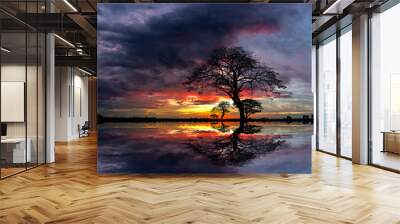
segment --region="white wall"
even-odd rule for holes
[[[29,138],[29,131],[32,126],[32,130],[36,130],[36,119],[37,121],[36,109],[37,105],[36,81],[32,76],[33,74],[36,78],[36,66],[29,66],[25,67],[25,64],[5,64],[1,66],[1,81],[6,82],[22,82],[26,83],[26,70],[28,73],[27,102],[28,135]],[[25,137],[25,122],[7,122],[7,131],[9,137]],[[7,110],[7,108],[2,108],[2,110]],[[40,108],[43,105],[39,105]]]
[[[72,96],[74,100],[73,104],[74,106],[72,109],[72,115],[71,126],[72,128],[71,133],[74,138],[75,138],[79,137],[78,126],[79,125],[83,126],[82,125],[86,122],[84,121],[88,121],[88,77],[86,76],[82,76],[82,73],[79,72],[77,76],[76,71],[78,70],[75,70],[74,80],[73,84],[74,88],[74,93],[73,91],[74,96]]]
[[[25,64],[21,65],[17,64],[9,64],[7,65],[2,65],[1,68],[1,81],[14,81],[25,82],[25,73],[26,75],[25,68],[26,70]],[[7,137],[25,137],[25,122],[8,122],[7,125]],[[6,108],[1,108],[2,110],[6,110]]]
[[[69,94],[68,96],[70,81],[69,68],[65,67],[56,67],[55,70],[55,141],[67,141],[69,137],[68,138],[69,128],[69,122],[68,124],[69,116]]]
[[[24,102],[22,107],[19,112],[25,114],[26,111],[26,119],[19,122],[5,122],[7,125],[7,138],[24,138],[26,135],[29,140],[31,150],[32,159],[31,161],[36,162],[37,157],[39,159],[38,163],[44,163],[44,154],[45,146],[44,137],[45,133],[44,128],[45,124],[44,115],[44,83],[42,69],[39,65],[39,67],[29,65],[25,67],[25,63],[21,64],[15,63],[6,63],[1,66],[2,82],[23,82],[26,86],[26,107]],[[13,108],[7,107],[2,107],[1,110],[6,113],[15,113],[18,111],[9,111],[14,109]],[[20,90],[20,94],[24,94],[24,90]],[[2,98],[7,98],[7,95],[2,95]]]
[[[78,125],[83,125],[85,121],[88,121],[88,77],[86,76],[76,68],[68,67],[56,67],[56,79],[55,86],[56,84],[55,99],[55,141],[70,141],[79,138]]]

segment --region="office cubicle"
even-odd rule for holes
[[[15,9],[14,14],[0,11],[0,44],[1,48],[0,65],[1,66],[0,73],[0,90],[1,95],[0,100],[1,141],[0,148],[0,179],[4,178],[37,166],[45,162],[45,55],[45,35],[39,31],[18,19],[26,13],[39,13],[42,9],[43,1],[21,1],[14,5],[5,3],[0,3],[0,7]]]

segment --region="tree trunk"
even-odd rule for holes
[[[244,108],[242,104],[243,103],[238,104],[237,106],[239,110],[240,116],[240,121],[245,121],[246,118],[245,117]]]
[[[240,116],[240,128],[242,129],[244,127],[245,121],[246,120],[245,117],[245,113],[243,104],[238,94],[234,94],[232,98],[233,101],[236,107],[238,108]]]
[[[237,102],[239,103],[235,103],[235,104],[239,110],[240,118],[240,128],[243,128],[246,121],[244,110],[244,109],[243,105],[241,101]]]
[[[234,152],[237,152],[238,150],[238,144],[239,136],[241,132],[240,130],[243,128],[239,128],[237,129],[233,132],[231,136],[232,148]]]
[[[247,123],[249,118],[249,114],[247,113],[245,113],[245,122]]]

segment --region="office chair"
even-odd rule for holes
[[[85,137],[89,136],[89,130],[90,128],[89,121],[85,121],[84,125],[81,128],[79,124],[78,126],[79,134],[79,138],[81,137]]]

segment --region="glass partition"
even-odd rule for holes
[[[17,20],[13,17],[0,12],[0,45],[1,49],[0,66],[0,89],[1,95],[0,99],[1,125],[0,164],[0,177],[1,179],[37,166],[37,165],[45,163],[45,60],[46,56],[45,49],[45,35],[29,25]],[[5,1],[0,3],[0,7],[5,6],[9,8],[13,8],[19,13],[35,13],[43,11],[43,1],[18,1],[18,3],[9,1],[6,5]]]
[[[317,61],[318,65],[318,132],[318,149],[324,151],[331,153],[336,153],[336,108],[336,79],[337,75],[336,70],[336,36],[332,36],[332,37],[320,44],[318,48],[318,57]]]
[[[27,138],[26,111],[26,78],[27,72],[26,61],[27,57],[26,46],[26,32],[3,33],[1,35],[2,54],[1,59],[1,119],[2,132],[1,143],[1,156],[2,160],[1,175],[4,177],[26,170],[26,162],[30,162],[31,154],[31,150],[26,150],[27,146],[26,142]]]
[[[348,25],[336,33],[338,35],[333,35],[319,44],[317,52],[317,98],[317,113],[318,117],[317,134],[318,132],[317,145],[318,149],[341,157],[351,159],[352,155],[352,26]]]
[[[27,118],[27,151],[31,153],[29,153],[30,158],[28,159],[27,166],[29,168],[36,166],[38,161],[38,141],[37,137],[38,131],[38,93],[38,65],[38,47],[37,49],[38,41],[38,36],[36,32],[29,31],[27,34],[27,84],[26,104]]]
[[[41,33],[38,33],[38,53],[37,76],[37,130],[37,160],[38,164],[44,164],[46,159],[45,142],[45,103],[46,95],[45,97],[46,92],[45,90],[46,86],[45,81],[46,81],[45,76],[45,69],[46,61],[45,63],[46,58],[45,45],[46,43],[45,34]]]

